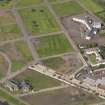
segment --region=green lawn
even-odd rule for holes
[[[30,32],[34,35],[47,33],[52,32],[60,31],[59,30],[59,28],[54,18],[47,8],[43,6],[42,8],[42,6],[40,7],[32,8],[19,10],[20,14],[21,15],[25,25],[27,26],[27,28],[29,31]]]
[[[99,4],[92,0],[79,0],[86,8],[95,13],[102,11],[103,11],[103,7],[99,5]]]
[[[22,7],[34,5],[37,5],[43,2],[43,0],[17,0],[17,2],[16,6],[20,8]]]
[[[65,62],[62,58],[58,57],[57,58],[53,58],[45,60],[42,60],[43,64],[53,69],[57,69],[61,66],[64,65]]]
[[[55,87],[53,86],[58,86],[62,83],[59,81],[44,75],[32,70],[28,70],[19,75],[14,78],[17,80],[29,80],[33,86],[34,88],[34,90],[38,90],[46,88]]]
[[[69,42],[63,34],[59,35],[57,35],[44,37],[36,39],[39,41],[35,43],[34,44],[36,49],[40,57],[51,56],[52,55],[64,53],[68,52],[73,51],[73,49]]]
[[[10,8],[12,5],[13,4],[13,0],[0,0],[0,8]]]
[[[1,25],[0,28],[0,41],[4,41],[11,40],[21,37],[21,34],[19,29],[16,24],[10,24],[6,25]]]
[[[17,99],[13,96],[8,93],[1,88],[0,89],[0,98],[5,100],[9,103],[13,105],[27,105],[25,104],[18,99]]]
[[[56,12],[59,16],[72,15],[79,14],[83,12],[84,10],[80,7],[79,3],[78,5],[75,1],[72,1],[64,3],[59,4],[61,3],[53,5],[53,7]]]
[[[88,55],[90,60],[94,65],[96,62],[96,55],[94,54],[90,54]]]

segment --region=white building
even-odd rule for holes
[[[89,20],[77,18],[73,17],[72,20],[75,22],[77,22],[84,25],[87,29],[88,30],[84,30],[87,32],[84,32],[84,33],[86,37],[85,38],[86,40],[90,40],[92,37],[92,36],[97,34],[98,29],[99,29],[103,28],[101,26],[101,22],[99,22],[91,21],[91,24],[88,23],[90,23]]]

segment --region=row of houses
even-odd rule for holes
[[[90,40],[93,36],[97,34],[98,30],[101,30],[102,28],[102,22],[100,21],[94,21],[96,20],[89,18],[91,17],[78,18],[79,17],[74,17],[71,19],[75,22],[82,24],[84,27],[81,28],[85,31],[81,32],[82,33],[84,33],[84,35],[87,40]]]

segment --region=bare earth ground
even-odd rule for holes
[[[47,92],[39,94],[28,96],[22,97],[22,99],[26,101],[31,105],[87,105],[97,102],[101,101],[101,99],[97,99],[96,97],[83,92],[83,91],[80,90],[73,87],[69,87],[69,88],[57,90],[55,91]]]
[[[84,17],[87,16],[94,18],[96,18],[91,15],[85,13],[85,14],[78,15],[76,16],[77,15],[73,16],[69,16],[61,17],[61,21],[64,26],[69,33],[70,37],[74,40],[75,44],[77,44],[77,45],[82,43],[83,44],[95,42],[99,44],[100,45],[104,45],[105,43],[105,37],[101,37],[98,35],[96,35],[93,39],[89,41],[82,38],[81,39],[80,28],[80,24],[73,22],[72,19],[74,17],[78,17],[76,18],[81,17],[81,19],[84,15]]]
[[[58,73],[70,75],[75,72],[76,72],[76,70],[80,68],[82,66],[82,62],[81,61],[78,57],[77,54],[74,53],[72,54],[67,55],[60,57],[64,59],[65,63],[66,64],[62,65],[57,69],[56,70]]]

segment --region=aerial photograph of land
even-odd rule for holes
[[[105,0],[0,0],[0,105],[105,105]]]

